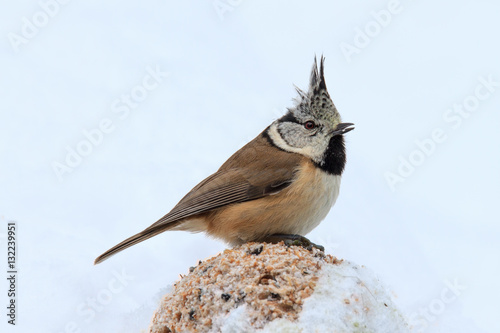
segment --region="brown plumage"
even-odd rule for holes
[[[322,59],[319,73],[315,62],[311,76],[309,93],[300,92],[300,99],[296,107],[292,109],[283,117],[274,122],[259,135],[229,158],[218,171],[204,180],[191,190],[169,213],[141,232],[125,240],[104,253],[95,260],[96,265],[118,252],[167,230],[181,230],[195,232],[203,231],[210,235],[235,245],[250,241],[262,241],[275,234],[295,236],[307,234],[323,220],[334,203],[339,193],[340,178],[345,162],[345,152],[343,135],[352,129],[351,124],[340,122],[340,117],[328,94],[324,80]]]
[[[224,163],[217,172],[208,177],[191,190],[171,211],[149,227],[137,234],[123,241],[104,253],[95,260],[95,264],[99,263],[116,253],[165,231],[173,229],[190,231],[194,232],[203,231],[203,227],[213,230],[213,234],[217,236],[221,234],[217,229],[217,225],[212,218],[226,209],[228,205],[256,199],[277,193],[292,182],[296,168],[298,168],[302,159],[301,155],[285,152],[272,147],[262,134],[245,146],[247,154],[242,154],[240,149]],[[196,223],[205,218],[209,218],[210,223]],[[277,161],[278,163],[275,168],[270,169],[268,165]],[[238,243],[231,238],[227,240],[232,243]],[[277,155],[271,154],[269,150],[274,150]],[[294,168],[288,167],[295,164]]]

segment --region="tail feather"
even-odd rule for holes
[[[105,252],[96,258],[93,265],[96,265],[100,263],[119,252],[123,250],[141,242],[150,238],[167,230],[171,229],[179,224],[177,221],[175,222],[156,226],[147,228],[141,232],[126,239]]]

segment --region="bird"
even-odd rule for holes
[[[282,117],[274,121],[254,139],[237,151],[214,173],[202,181],[186,194],[172,210],[144,230],[126,239],[105,252],[95,259],[94,264],[100,263],[118,252],[166,231],[204,232],[210,236],[225,241],[231,246],[236,246],[249,242],[267,242],[276,243],[283,241],[288,244],[322,248],[309,240],[304,236],[315,228],[327,215],[338,198],[342,174],[346,163],[346,151],[344,134],[354,129],[354,123],[344,123],[327,90],[324,74],[324,59],[321,55],[319,67],[315,56],[307,92],[295,87],[298,94],[293,104]]]

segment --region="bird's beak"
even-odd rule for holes
[[[354,127],[350,127],[355,125],[352,123],[341,123],[337,125],[336,129],[330,132],[330,135],[334,136],[338,135],[342,135],[354,129]]]

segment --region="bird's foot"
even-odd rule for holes
[[[266,237],[261,241],[275,244],[283,241],[286,246],[290,246],[294,245],[303,247],[308,250],[312,250],[312,248],[316,248],[324,252],[324,247],[320,245],[316,244],[312,242],[307,238],[303,236],[294,234],[273,234]]]

